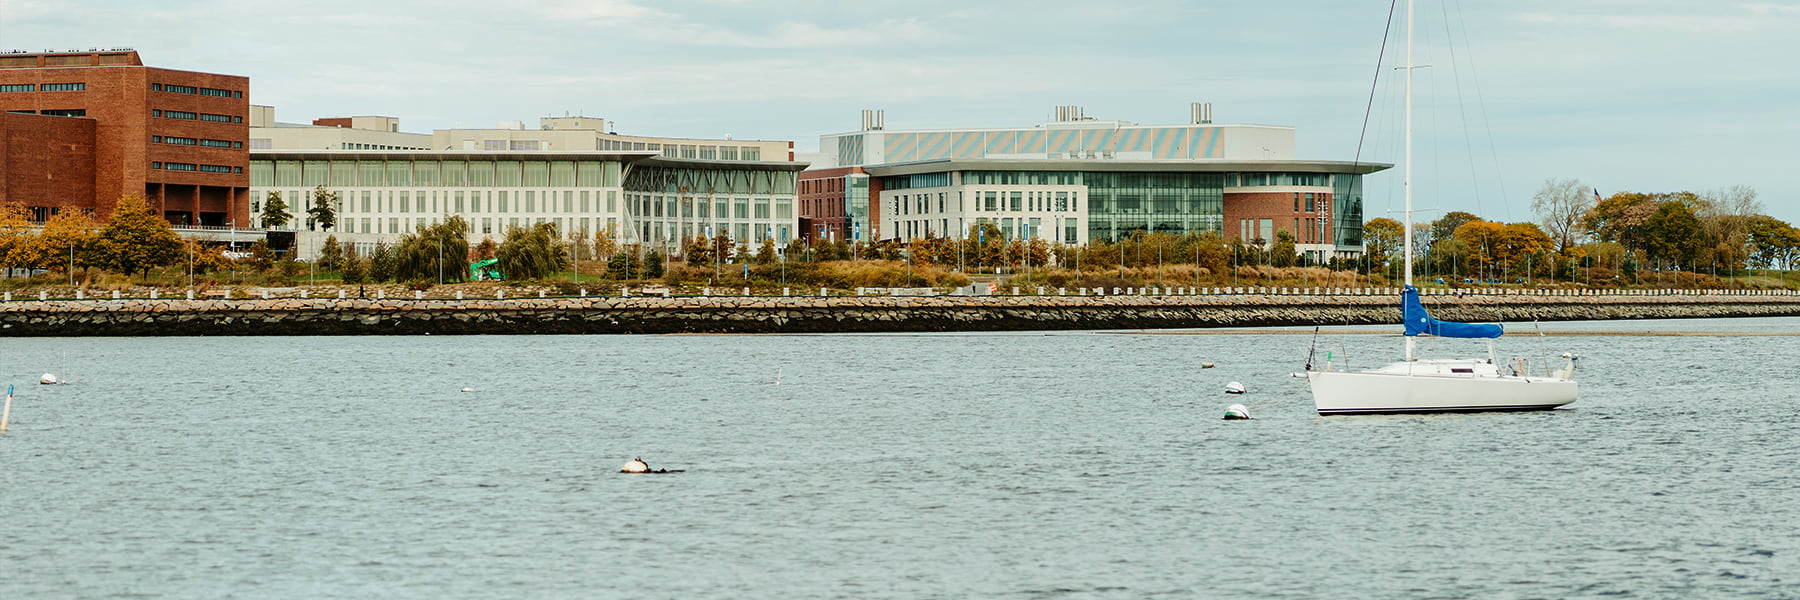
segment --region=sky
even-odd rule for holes
[[[275,106],[280,122],[358,115],[399,116],[404,131],[475,127],[568,114],[607,118],[622,135],[794,140],[801,152],[816,150],[819,135],[855,130],[862,109],[885,109],[888,129],[1030,126],[1048,121],[1055,105],[1080,104],[1090,116],[1149,124],[1185,124],[1190,101],[1213,102],[1215,122],[1295,126],[1300,159],[1400,162],[1401,16],[1388,32],[1390,2],[1330,0],[1067,2],[1060,0],[510,0],[309,0],[0,0],[0,51],[132,47],[152,66],[249,76],[252,103]],[[1530,199],[1549,178],[1578,179],[1606,195],[1618,192],[1710,191],[1738,184],[1755,188],[1767,214],[1800,224],[1800,22],[1800,0],[1514,0],[1495,2],[1425,0],[1418,5],[1415,95],[1415,221],[1458,209],[1506,222],[1531,220]],[[1367,180],[1364,218],[1401,216],[1399,168]]]

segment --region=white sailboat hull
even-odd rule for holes
[[[1359,372],[1309,371],[1307,375],[1319,415],[1548,410],[1574,402],[1577,395],[1577,384],[1573,379],[1503,375],[1493,372],[1490,364],[1484,373],[1453,373],[1435,361],[1418,361],[1425,364],[1409,369],[1415,363],[1400,363],[1380,370]]]

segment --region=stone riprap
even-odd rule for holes
[[[565,334],[780,333],[894,332],[1208,328],[1218,327],[1397,324],[1401,316],[1396,295],[1268,294],[1222,294],[1173,296],[803,297],[623,297],[488,299],[380,299],[288,298],[240,300],[127,299],[20,301],[0,302],[0,336],[401,335],[442,334]],[[1631,296],[1431,295],[1425,301],[1437,318],[1461,321],[1544,321],[1783,316],[1800,316],[1800,297],[1789,295],[1670,294]]]

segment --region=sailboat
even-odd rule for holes
[[[1527,362],[1518,359],[1502,366],[1494,357],[1493,340],[1505,334],[1502,325],[1460,323],[1436,320],[1428,314],[1413,283],[1412,159],[1413,55],[1413,0],[1408,0],[1405,80],[1404,233],[1404,287],[1401,296],[1405,342],[1404,360],[1375,369],[1362,371],[1335,371],[1328,362],[1321,371],[1308,366],[1306,374],[1319,415],[1548,410],[1575,402],[1578,385],[1573,378],[1576,356],[1565,353],[1568,363],[1564,369],[1533,376]],[[1490,340],[1487,358],[1449,359],[1420,359],[1415,356],[1418,335]]]

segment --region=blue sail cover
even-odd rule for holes
[[[1415,336],[1425,334],[1441,337],[1458,338],[1497,338],[1503,336],[1503,327],[1498,324],[1474,324],[1442,321],[1432,318],[1423,307],[1418,290],[1412,286],[1406,286],[1403,292],[1403,318],[1406,336]]]

